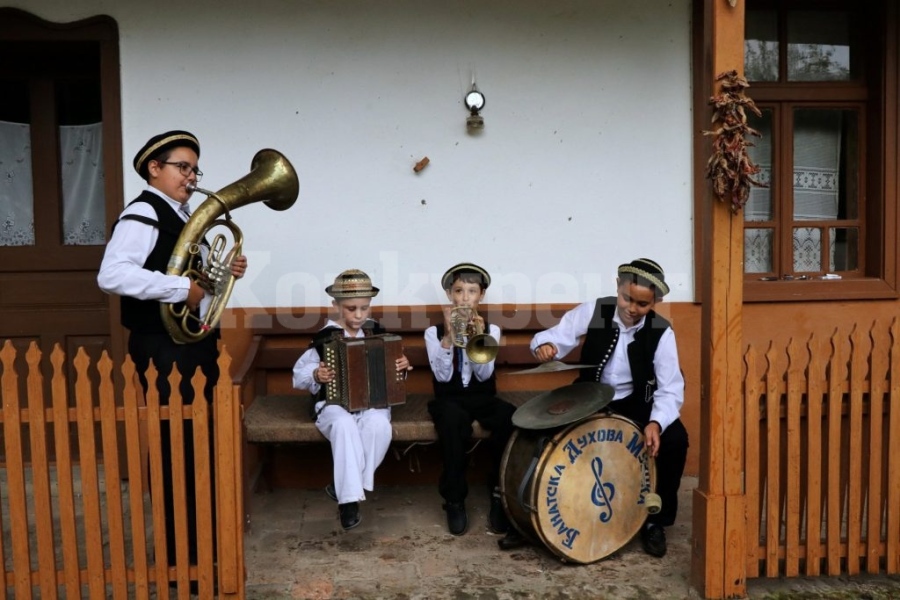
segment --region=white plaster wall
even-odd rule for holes
[[[173,128],[191,129],[202,142],[203,187],[216,190],[247,173],[253,153],[264,146],[281,150],[300,174],[301,196],[292,209],[278,214],[257,203],[233,213],[244,234],[252,272],[234,288],[233,306],[316,306],[329,303],[323,289],[344,268],[362,268],[383,291],[377,300],[384,304],[422,304],[441,300],[440,274],[457,261],[475,261],[490,270],[495,279],[486,299],[489,303],[577,302],[613,292],[616,265],[644,255],[662,263],[673,288],[670,301],[690,301],[693,289],[689,0],[638,3],[615,0],[493,1],[384,0],[136,2],[132,0],[27,0],[18,6],[48,20],[64,22],[104,13],[117,19],[120,35],[126,200],[138,194],[144,185],[131,168],[131,157],[149,136]],[[467,135],[462,100],[474,74],[486,100],[484,133]],[[417,175],[411,167],[425,155],[432,163]]]

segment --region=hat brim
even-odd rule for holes
[[[373,286],[369,289],[348,291],[342,291],[334,292],[334,285],[328,285],[325,290],[326,294],[336,299],[357,298],[369,298],[374,297],[380,292],[379,288]]]
[[[199,159],[200,153],[200,148],[198,139],[191,133],[184,131],[172,131],[152,137],[138,152],[134,159],[133,165],[136,172],[144,179],[148,180],[148,163],[156,157],[169,150],[180,147],[186,147],[194,151]]]
[[[460,263],[452,267],[445,272],[441,280],[442,288],[446,290],[450,289],[453,284],[455,274],[461,272],[471,272],[479,274],[482,279],[484,289],[487,289],[491,283],[491,278],[489,273],[481,267],[472,263]]]

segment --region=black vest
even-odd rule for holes
[[[644,326],[635,333],[634,340],[627,349],[633,385],[633,391],[630,397],[616,401],[613,405],[613,409],[643,425],[648,422],[652,406],[652,398],[657,386],[653,361],[659,342],[663,334],[671,325],[667,320],[651,310],[645,317]],[[584,364],[599,364],[598,368],[582,369],[577,381],[599,381],[602,372],[612,354],[618,340],[619,330],[613,319],[616,309],[616,297],[606,297],[597,300],[592,318],[583,345],[580,362]]]
[[[452,378],[447,382],[438,381],[433,375],[433,384],[434,394],[437,399],[461,395],[463,393],[471,395],[496,396],[496,382],[495,373],[492,373],[491,377],[484,381],[479,381],[473,374],[467,387],[463,385],[462,377],[457,365],[454,361],[454,368]],[[436,325],[438,341],[444,337],[444,324],[441,323]],[[485,332],[489,332],[489,324],[485,321]],[[454,346],[452,350],[455,353],[461,350]]]
[[[151,192],[145,191],[131,203],[144,202],[153,206],[157,216],[157,222],[135,215],[125,215],[119,220],[136,220],[156,227],[159,233],[155,246],[143,265],[145,269],[165,273],[168,267],[168,263],[185,223],[165,200]],[[121,323],[132,332],[149,334],[166,333],[160,313],[160,302],[153,300],[141,300],[132,297],[121,296]],[[184,303],[175,304],[176,310],[180,310]]]

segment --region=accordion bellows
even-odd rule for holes
[[[338,404],[350,412],[371,408],[384,408],[405,403],[406,397],[406,373],[396,371],[396,362],[403,354],[401,335],[382,334],[359,338],[335,338],[325,343],[323,361],[336,372],[333,381],[325,384],[325,399],[327,404]]]

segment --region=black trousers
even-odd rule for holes
[[[131,333],[128,344],[129,353],[136,366],[145,394],[149,386],[145,374],[151,359],[158,372],[156,385],[162,406],[168,405],[171,389],[168,378],[175,365],[182,377],[179,389],[185,406],[194,402],[194,394],[191,379],[199,367],[206,378],[204,389],[204,401],[212,402],[214,388],[219,377],[217,335],[210,335],[196,343],[179,345],[174,343],[167,334],[153,334]],[[165,420],[160,423],[160,439],[164,492],[167,550],[169,565],[175,565],[176,539],[171,437],[169,421]],[[192,421],[184,421],[184,442],[182,458],[185,466],[186,509],[188,528],[188,545],[191,564],[197,564],[196,478],[194,466],[194,441]],[[213,435],[209,435],[210,459],[214,458]],[[213,464],[211,463],[209,487],[215,482]]]
[[[468,494],[466,472],[468,461],[467,447],[471,440],[473,422],[477,421],[490,432],[487,444],[491,459],[487,482],[489,492],[498,484],[500,465],[505,447],[513,431],[512,416],[516,407],[494,396],[458,394],[452,397],[436,399],[429,402],[428,409],[435,425],[442,453],[443,467],[439,482],[439,493],[447,502],[463,502]]]
[[[678,492],[683,474],[689,445],[688,434],[680,419],[676,419],[661,435],[659,451],[656,458],[656,493],[661,497],[662,507],[659,513],[648,516],[647,522],[662,526],[670,526],[674,524],[677,515],[678,503]],[[636,400],[634,396],[627,399],[613,402],[607,407],[612,411],[634,421],[642,431],[646,424],[647,405],[641,400]]]

